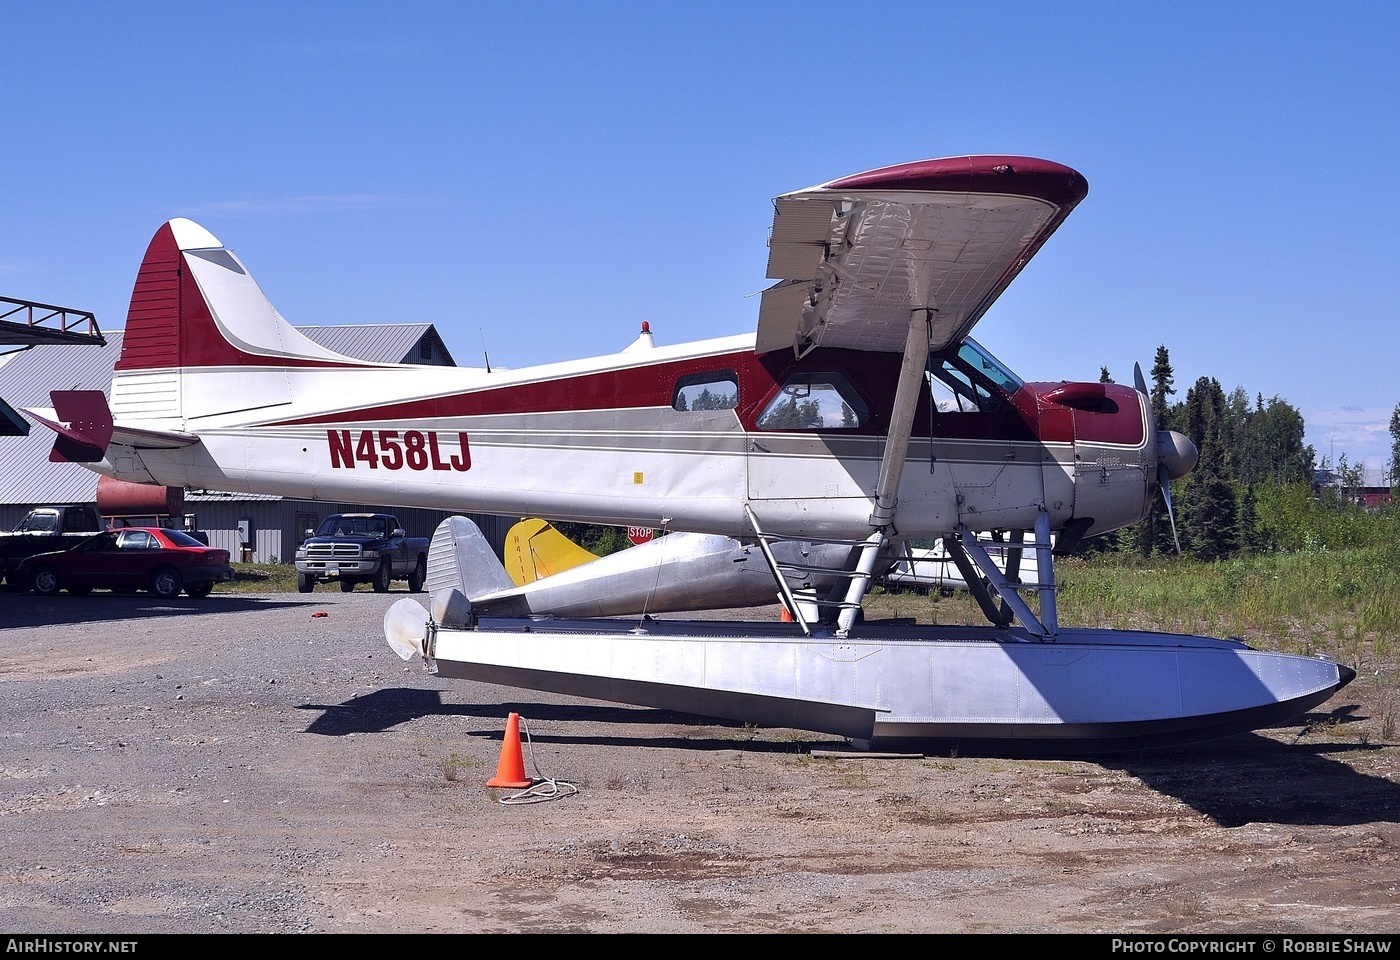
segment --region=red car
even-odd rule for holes
[[[35,555],[22,561],[16,569],[16,580],[29,584],[36,594],[50,596],[64,589],[73,594],[86,594],[96,587],[130,591],[144,588],[162,599],[175,598],[182,590],[191,597],[207,597],[216,582],[232,581],[233,574],[227,550],[210,548],[180,530],[159,528],[129,527],[98,534],[65,551]]]

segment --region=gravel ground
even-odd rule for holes
[[[369,593],[215,595],[162,604],[144,595],[41,598],[0,593],[0,849],[0,929],[51,933],[348,932],[750,932],[1400,932],[1400,748],[1353,735],[1351,722],[1374,714],[1376,684],[1354,683],[1318,713],[1288,726],[1199,746],[1093,760],[848,756],[841,741],[796,731],[707,722],[680,715],[436,678],[387,650],[379,622],[393,597]],[[509,792],[490,788],[509,711],[523,716],[528,772],[574,785],[579,793],[525,806],[499,803]]]

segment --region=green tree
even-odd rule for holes
[[[1202,376],[1188,392],[1182,413],[1182,421],[1186,434],[1197,446],[1199,453],[1197,466],[1184,485],[1179,521],[1185,547],[1201,559],[1212,560],[1235,553],[1239,546],[1237,526],[1238,514],[1234,490],[1226,473],[1227,453],[1224,441],[1227,429],[1227,400],[1219,382]]]
[[[1152,383],[1150,394],[1153,415],[1159,425],[1166,423],[1169,410],[1167,398],[1175,395],[1174,382],[1174,372],[1170,362],[1168,348],[1161,344],[1157,349],[1151,373]]]
[[[1390,472],[1390,483],[1393,488],[1400,488],[1400,404],[1397,404],[1392,414],[1389,427],[1389,431],[1392,439],[1391,456],[1389,468]]]
[[[1126,535],[1119,540],[1129,542],[1143,556],[1150,556],[1156,553],[1171,553],[1175,551],[1170,522],[1163,498],[1159,495],[1154,500],[1147,517],[1133,528],[1130,537]],[[1157,350],[1151,372],[1152,382],[1150,393],[1152,418],[1159,428],[1165,428],[1175,419],[1167,398],[1175,394],[1174,375],[1167,347],[1161,344]]]
[[[1301,412],[1276,395],[1265,402],[1260,395],[1246,422],[1244,434],[1238,441],[1235,477],[1246,483],[1272,482],[1279,483],[1311,482],[1316,452],[1304,443],[1305,424]]]

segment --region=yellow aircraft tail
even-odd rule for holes
[[[506,537],[504,562],[508,575],[518,587],[594,560],[596,556],[568,539],[547,521],[535,518],[525,518],[513,526]]]

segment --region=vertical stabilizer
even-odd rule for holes
[[[189,379],[190,372],[205,369],[263,371],[302,367],[364,366],[364,362],[337,354],[313,342],[288,324],[270,303],[242,263],[207,230],[188,219],[174,219],[161,226],[149,244],[136,278],[127,318],[121,354],[114,368],[113,410],[119,421],[179,421],[226,411],[231,400],[226,389],[198,389]],[[288,378],[260,376],[255,393],[264,404],[288,403],[291,390]]]
[[[597,556],[567,538],[547,521],[536,518],[526,518],[514,525],[507,535],[505,549],[505,567],[512,581],[519,587],[595,560]]]
[[[469,598],[514,589],[515,585],[496,556],[490,544],[475,523],[465,517],[453,515],[440,523],[434,534],[429,547],[426,587],[434,597],[454,588]]]

